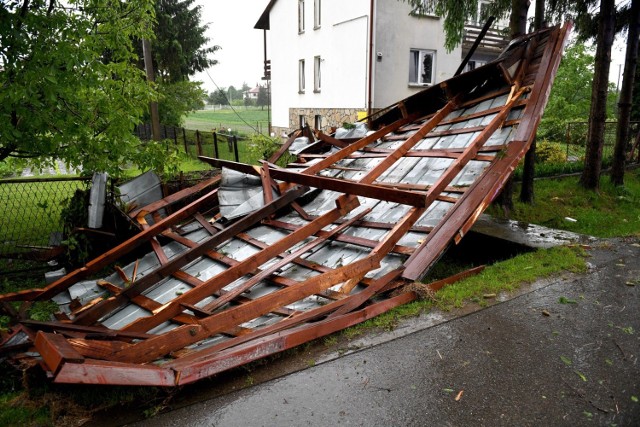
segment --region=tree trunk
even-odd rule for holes
[[[516,38],[526,33],[527,13],[530,2],[530,0],[512,0],[512,11],[510,17],[510,34],[512,39]],[[501,206],[507,217],[512,209],[513,211],[513,176],[511,176],[502,188],[500,195],[496,198],[496,202]]]
[[[534,197],[535,156],[536,145],[535,136],[525,156],[523,169],[523,173],[520,197],[521,202],[530,204],[533,203]],[[536,0],[535,9],[534,30],[538,30],[542,28],[544,24],[544,0]]]
[[[637,61],[640,30],[640,0],[633,0],[631,6],[631,14],[629,19],[629,23],[624,71],[623,80],[618,105],[618,118],[614,156],[611,175],[611,181],[614,185],[619,186],[623,185],[624,181],[625,161],[626,153],[629,137],[629,128],[631,112],[633,87]]]
[[[601,0],[600,7],[600,17],[598,29],[596,54],[594,68],[595,70],[592,89],[591,104],[584,169],[580,179],[580,184],[585,188],[595,190],[599,189],[599,179],[602,166],[602,154],[607,104],[606,106],[611,56],[611,52],[615,31],[615,0]]]

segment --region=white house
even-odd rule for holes
[[[297,128],[304,122],[318,129],[325,129],[358,119],[407,97],[429,85],[442,81],[454,75],[470,45],[469,40],[449,53],[444,48],[443,21],[426,9],[416,10],[404,2],[395,0],[271,0],[254,27],[269,32],[268,60],[270,60],[272,125],[277,134]],[[497,48],[479,49],[469,63],[469,67],[479,66],[496,57],[501,50]],[[473,31],[475,23],[470,23],[469,29]]]
[[[256,85],[256,86],[244,92],[243,91],[244,99],[257,100],[260,90],[260,85]]]

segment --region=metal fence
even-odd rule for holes
[[[227,160],[233,160],[238,162],[253,163],[255,155],[250,148],[250,141],[242,136],[215,131],[207,132],[196,130],[191,130],[170,126],[161,126],[160,131],[160,139],[172,141],[178,149],[194,159],[201,155]],[[144,124],[136,127],[135,133],[142,141],[148,141],[152,139],[152,132],[150,124]]]
[[[5,179],[0,181],[0,257],[10,257],[14,255],[24,255],[35,251],[48,249],[52,246],[59,244],[62,237],[62,225],[61,214],[65,204],[74,194],[77,189],[86,189],[90,182],[90,178],[64,177],[53,177],[51,178]]]
[[[585,157],[588,128],[589,123],[585,121],[583,122],[571,122],[567,124],[566,136],[564,146],[567,161],[582,161]],[[606,121],[605,126],[603,152],[602,158],[605,163],[611,160],[613,156],[616,139],[616,135],[617,121]],[[630,123],[629,134],[629,149],[636,137],[640,129],[640,122],[635,121]]]

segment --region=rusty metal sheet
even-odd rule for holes
[[[543,29],[512,42],[496,61],[431,87],[369,117],[353,131],[341,130],[332,136],[316,131],[314,143],[299,138],[314,138],[309,129],[297,131],[269,161],[255,166],[201,157],[202,161],[224,167],[219,188],[211,189],[212,182],[197,186],[206,194],[173,213],[157,215],[158,211],[196,192],[195,188],[137,208],[133,215],[143,231],[112,250],[45,287],[0,296],[0,302],[52,299],[60,305],[62,321],[38,322],[20,320],[0,347],[3,354],[39,358],[55,382],[174,386],[189,383],[325,335],[370,318],[417,297],[408,285],[424,276],[449,246],[459,241],[498,192],[529,147],[548,96],[570,26]],[[273,164],[289,148],[299,156],[287,169]],[[427,286],[433,291],[458,278],[454,277]],[[111,274],[97,274],[111,268]],[[391,290],[405,289],[391,296]]]

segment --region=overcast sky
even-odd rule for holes
[[[221,88],[227,88],[232,85],[239,90],[245,82],[252,88],[258,83],[262,84],[261,77],[263,73],[263,31],[254,29],[255,24],[268,4],[270,0],[196,0],[195,4],[202,5],[202,22],[209,24],[207,35],[212,45],[217,45],[222,48],[212,56],[220,63],[208,69],[208,73],[197,73],[192,80],[203,82],[204,89],[209,93],[216,90],[216,85]],[[612,60],[610,68],[610,79],[613,83],[617,83],[619,72],[624,63],[624,56],[625,42],[618,37],[612,51]]]
[[[220,63],[208,69],[208,73],[197,73],[192,80],[203,82],[204,89],[209,93],[216,90],[216,85],[221,88],[227,88],[232,85],[239,90],[245,82],[252,88],[258,83],[263,83],[260,79],[263,73],[263,31],[253,28],[269,2],[268,0],[196,0],[195,4],[202,5],[202,22],[209,25],[207,36],[210,40],[210,45],[217,45],[221,47],[212,57]]]

